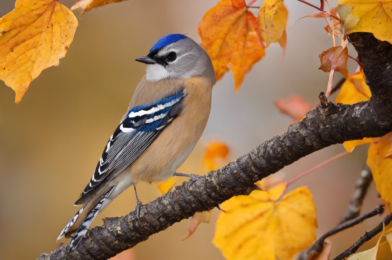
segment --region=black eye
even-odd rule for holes
[[[166,57],[167,60],[171,62],[175,60],[176,60],[177,56],[175,52],[170,52]]]

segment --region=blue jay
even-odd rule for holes
[[[135,60],[147,64],[146,74],[139,83],[131,100],[128,110],[106,145],[90,181],[74,205],[83,205],[62,231],[58,238],[73,236],[70,245],[72,249],[76,248],[94,219],[108,204],[127,188],[133,185],[136,193],[138,216],[141,203],[136,192],[136,185],[140,180],[150,183],[164,181],[173,175],[190,154],[204,131],[210,113],[212,88],[216,81],[212,63],[207,53],[193,40],[181,34],[169,34],[156,42],[147,56],[140,57]],[[182,176],[186,174],[177,174]]]

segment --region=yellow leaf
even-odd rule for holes
[[[175,183],[176,182],[174,177],[172,177],[165,181],[166,182],[156,184],[156,186],[161,193],[163,195],[164,195],[168,192],[174,187]]]
[[[343,145],[346,150],[346,151],[351,152],[355,149],[354,148],[358,146],[366,143],[370,143],[371,142],[373,138],[364,138],[360,140],[347,141],[343,143]]]
[[[227,145],[221,142],[216,141],[212,141],[208,146],[205,151],[204,157],[203,158],[203,162],[206,166],[209,172],[210,171],[217,170],[218,168],[223,167],[226,163],[227,165],[228,159],[229,149]]]
[[[64,57],[73,39],[78,23],[76,18],[72,12],[66,7],[62,5],[56,0],[17,0],[15,4],[15,9],[11,12],[0,19],[0,79],[5,81],[6,85],[12,88],[16,94],[15,102],[19,103],[30,84],[32,80],[38,77],[43,70],[49,67],[59,65],[59,59]]]
[[[77,2],[72,6],[71,10],[79,9],[83,10],[82,11],[80,16],[83,16],[84,13],[98,7],[107,5],[108,4],[121,2],[126,0],[81,0]]]
[[[217,81],[228,71],[232,69],[235,82],[235,90],[238,90],[243,80],[246,73],[252,68],[253,64],[265,56],[265,49],[262,40],[260,27],[256,17],[251,12],[247,10],[246,4],[244,0],[221,0],[218,5],[209,10],[204,16],[199,25],[198,31],[202,41],[202,45],[211,58],[214,68]]]
[[[349,104],[350,105],[364,101],[368,101],[371,97],[371,93],[369,88],[365,81],[364,75],[362,70],[361,72],[352,76],[347,80],[346,80],[341,89],[335,101],[337,103]],[[343,145],[348,152],[352,152],[355,147],[363,144],[371,142],[373,138],[365,138],[361,140],[356,140],[344,142]]]
[[[286,35],[286,31],[288,16],[288,10],[286,6],[283,2],[283,0],[264,0],[263,5],[260,9],[258,18],[262,32],[262,36],[267,48],[272,42],[277,42],[285,49],[287,39]]]
[[[392,132],[380,138],[373,138],[369,148],[368,153],[367,163],[371,169],[376,186],[376,187],[385,203],[388,205],[387,210],[391,208],[392,198],[392,160],[390,157],[386,157],[390,148],[392,140]]]
[[[376,260],[378,249],[380,245],[380,242],[385,232],[385,227],[383,224],[383,231],[375,247],[372,248],[368,250],[358,253],[354,254],[347,259],[349,260]]]
[[[368,32],[373,34],[378,39],[382,41],[387,41],[392,44],[392,0],[339,0],[337,4],[341,5],[350,6],[348,7],[338,8],[339,16],[343,18],[346,32],[346,35],[356,32]]]
[[[273,260],[277,259],[286,260],[292,259],[298,253],[311,245],[316,238],[316,230],[317,226],[316,211],[312,196],[308,188],[304,187],[298,188],[279,199],[285,190],[286,184],[281,184],[270,190],[269,192],[256,190],[252,192],[249,196],[236,196],[227,201],[222,204],[222,209],[227,212],[220,214],[216,228],[216,233],[213,242],[222,252],[225,257],[229,260],[236,259],[258,259]]]
[[[209,211],[198,212],[196,213],[189,219],[188,228],[188,235],[182,240],[184,240],[190,237],[196,230],[200,223],[209,223],[211,218],[212,210]]]

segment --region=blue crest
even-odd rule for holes
[[[151,48],[150,52],[154,52],[159,50],[165,47],[182,39],[187,38],[185,35],[179,34],[170,34],[163,37],[155,43],[155,45]]]

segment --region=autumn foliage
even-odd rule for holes
[[[49,67],[59,65],[59,60],[65,56],[74,36],[78,23],[74,14],[66,7],[62,5],[56,0],[18,0],[15,4],[15,10],[0,19],[0,79],[15,91],[16,95],[15,102],[19,103],[24,95],[33,79],[37,78],[43,70]]]
[[[317,225],[316,206],[309,188],[300,187],[290,191],[289,187],[296,179],[289,181],[280,181],[271,187],[259,182],[258,188],[249,194],[231,198],[222,204],[216,226],[216,231],[213,243],[228,260],[240,259],[291,260],[315,241]],[[288,42],[287,23],[289,11],[283,0],[264,0],[262,6],[253,6],[255,1],[235,0],[221,0],[203,15],[198,28],[202,46],[209,55],[214,67],[217,80],[221,79],[227,72],[232,71],[235,91],[239,89],[247,75],[256,63],[263,59],[268,52],[267,48],[274,43],[280,44],[284,54]],[[15,91],[15,102],[19,103],[33,80],[39,76],[44,69],[59,65],[60,59],[64,58],[73,40],[79,22],[72,12],[56,0],[16,0],[15,9],[0,19],[0,79]],[[335,102],[349,105],[370,100],[371,94],[359,61],[349,53],[347,36],[355,32],[370,32],[378,39],[392,44],[392,0],[339,0],[336,7],[331,7],[332,1],[322,1],[319,7],[304,1],[299,1],[315,8],[317,12],[305,16],[299,19],[324,19],[327,25],[321,29],[331,37],[331,47],[317,55],[320,60],[320,70],[329,73],[329,79],[325,87],[326,96],[331,95],[335,71],[341,73],[346,80],[340,88],[335,89],[338,93]],[[350,141],[343,144],[347,152],[352,152],[356,146],[370,143],[366,163],[370,166],[376,186],[389,214],[392,210],[392,132],[382,137]],[[311,104],[298,95],[275,100],[275,105],[283,113],[289,116],[297,123],[305,118],[310,110],[320,104]],[[214,141],[207,146],[201,162],[207,170],[201,174],[216,170],[229,162],[229,147],[226,143]],[[124,0],[81,0],[72,5],[72,10],[81,9],[81,15],[95,8]],[[367,251],[353,255],[350,259],[374,260],[382,237],[392,244],[392,233],[391,229],[381,235],[375,247]],[[211,211],[196,213],[189,221],[186,239],[193,234],[200,223],[210,223]],[[169,192],[177,182],[176,178],[171,178],[164,183],[156,184],[162,195]],[[350,57],[358,63],[358,68],[350,73],[347,64]],[[328,243],[325,247],[325,259],[328,259],[332,245]]]

